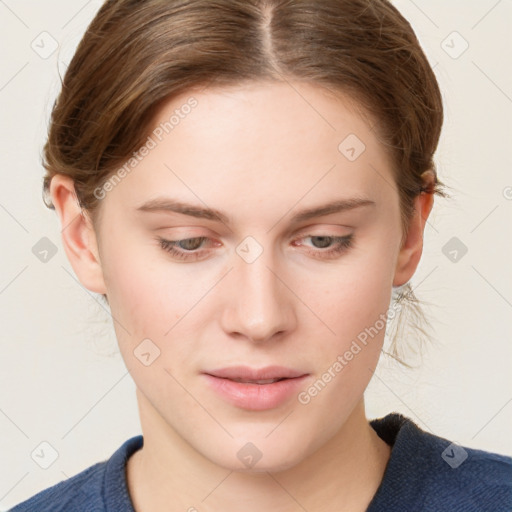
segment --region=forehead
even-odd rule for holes
[[[250,208],[266,207],[277,198],[289,206],[299,201],[305,206],[310,202],[318,205],[318,199],[360,196],[369,196],[374,200],[389,198],[396,193],[388,156],[372,130],[369,120],[353,101],[341,94],[334,94],[320,86],[306,83],[253,82],[236,86],[195,89],[179,95],[161,105],[150,126],[151,148],[113,193],[123,196],[125,204],[135,204],[166,192],[191,200],[201,200],[212,206],[236,203],[240,206],[250,203]]]

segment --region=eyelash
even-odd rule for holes
[[[310,253],[315,253],[322,259],[330,259],[342,254],[347,250],[352,247],[353,238],[353,234],[345,236],[311,235],[306,235],[300,238],[330,238],[336,244],[334,247],[327,250],[319,250],[307,251]],[[201,251],[197,250],[191,251],[184,251],[176,249],[175,246],[182,242],[193,240],[207,240],[209,237],[195,237],[177,240],[169,240],[158,237],[159,243],[162,249],[169,253],[174,257],[180,260],[190,260],[195,261],[201,257],[202,255]]]

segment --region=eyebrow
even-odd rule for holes
[[[138,207],[136,211],[149,212],[162,212],[177,213],[203,219],[215,221],[230,225],[230,220],[228,216],[222,212],[216,209],[200,207],[170,198],[163,197],[153,199]],[[302,210],[295,214],[291,219],[291,223],[299,223],[313,218],[355,209],[361,207],[375,205],[375,202],[366,198],[350,198],[346,199],[342,199],[318,206]]]

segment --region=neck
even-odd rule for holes
[[[207,512],[214,511],[235,512],[242,508],[248,512],[258,512],[265,509],[280,512],[289,512],[302,509],[311,512],[335,508],[336,510],[365,511],[381,482],[390,453],[390,447],[381,440],[366,420],[363,400],[357,405],[339,432],[311,455],[287,470],[275,472],[243,472],[226,469],[205,458],[166,424],[142,393],[137,392],[144,442],[143,448],[131,456],[127,463],[127,478],[129,491],[136,511],[149,510],[156,512],[185,510]]]

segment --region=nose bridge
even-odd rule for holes
[[[277,332],[285,330],[290,327],[291,309],[286,292],[286,288],[282,282],[283,277],[279,276],[279,272],[274,250],[266,240],[261,242],[250,236],[243,240],[236,248],[237,253],[232,278],[235,282],[235,289],[231,299],[232,316],[228,327],[232,331],[236,331],[254,340],[265,340]]]

